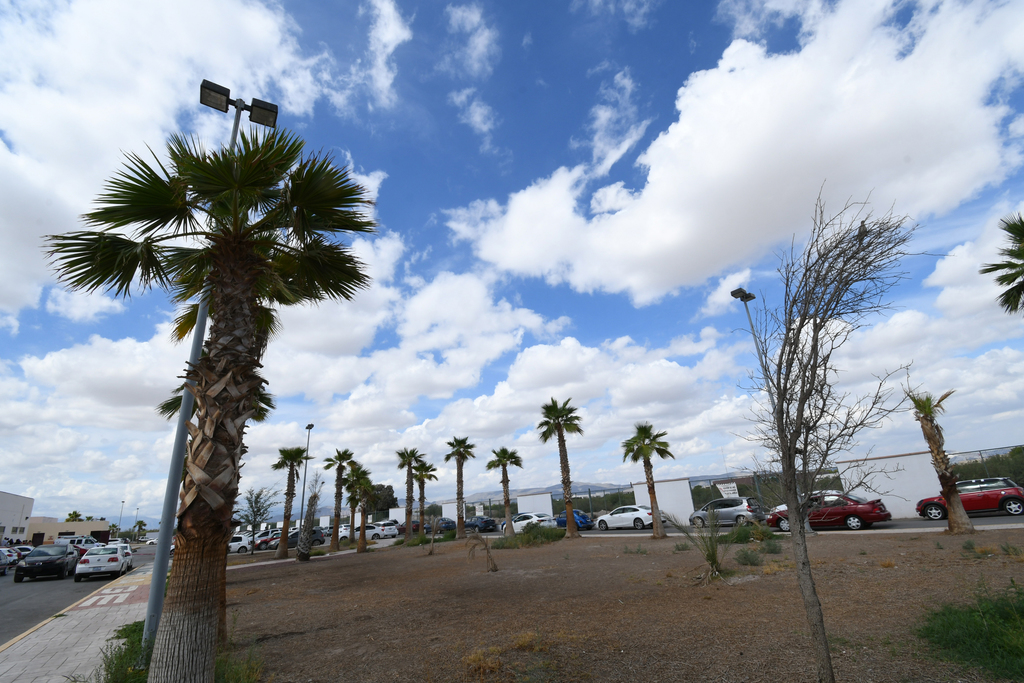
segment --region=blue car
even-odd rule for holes
[[[452,530],[456,530],[457,526],[456,521],[446,517],[442,517],[438,519],[438,531],[443,532]],[[429,533],[429,525],[427,528]]]
[[[584,513],[574,509],[574,515],[577,527],[580,530],[590,530],[594,528],[594,523],[592,519]],[[559,528],[566,528],[566,512],[563,510],[556,518],[556,523]]]

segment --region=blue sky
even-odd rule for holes
[[[35,514],[115,516],[121,500],[152,522],[158,516],[172,433],[152,409],[177,381],[188,349],[167,339],[172,309],[160,291],[121,300],[63,292],[41,253],[42,236],[73,229],[127,151],[160,150],[169,133],[185,130],[216,146],[227,139],[231,118],[197,104],[202,79],[281,105],[280,125],[301,133],[310,149],[330,152],[376,194],[379,234],[353,242],[375,280],[355,301],[287,311],[264,363],[280,407],[268,422],[250,427],[242,486],[284,485],[269,467],[280,447],[303,444],[311,421],[314,457],[350,447],[378,481],[403,488],[394,450],[416,446],[441,468],[429,498],[453,496],[455,471],[443,463],[444,442],[458,434],[478,443],[479,457],[466,468],[467,492],[496,490],[499,478],[482,467],[492,447],[516,447],[526,460],[515,487],[547,486],[557,481],[557,455],[533,431],[543,401],[573,397],[587,434],[569,442],[574,480],[623,483],[643,478],[640,467],[623,464],[619,445],[639,419],[667,431],[676,459],[656,466],[659,479],[746,467],[760,451],[748,438],[752,409],[764,397],[748,391],[755,361],[743,311],[727,292],[740,285],[772,303],[778,250],[805,237],[819,190],[830,207],[869,198],[873,212],[906,214],[919,226],[894,311],[855,335],[844,353],[846,389],[863,389],[872,375],[913,360],[912,381],[933,392],[957,388],[944,422],[950,451],[1019,444],[1024,373],[1021,321],[995,306],[996,286],[977,269],[999,255],[998,219],[1022,206],[1024,6],[997,2],[575,0],[543,3],[362,1],[313,3],[220,1],[161,4],[104,2],[0,4],[0,223],[5,245],[0,260],[0,490],[35,497]],[[905,412],[863,438],[856,453],[890,454],[921,449],[920,431]]]

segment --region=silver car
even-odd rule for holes
[[[692,526],[701,527],[708,525],[709,513],[713,511],[717,518],[719,526],[737,526],[749,524],[755,521],[764,522],[766,518],[764,511],[756,499],[735,497],[737,498],[722,498],[711,501],[701,508],[690,515],[689,521]]]

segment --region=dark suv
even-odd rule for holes
[[[312,535],[311,546],[318,546],[323,545],[325,541],[325,537],[320,527],[314,527]],[[299,528],[291,532],[288,537],[288,548],[296,548],[299,536]],[[275,549],[279,546],[280,540],[280,536],[270,541],[269,546],[271,549]]]
[[[967,513],[980,512],[1002,511],[1014,516],[1024,515],[1024,490],[1008,478],[986,478],[960,481],[956,484],[964,508]],[[918,501],[916,508],[918,514],[926,519],[939,520],[947,517],[946,500],[940,495]]]
[[[474,530],[481,532],[497,531],[497,523],[493,518],[481,516],[477,516],[472,518],[465,520],[465,528],[467,531]]]

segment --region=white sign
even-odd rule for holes
[[[738,497],[738,485],[734,482],[726,482],[720,483],[716,482],[715,484],[721,493],[723,497]]]

